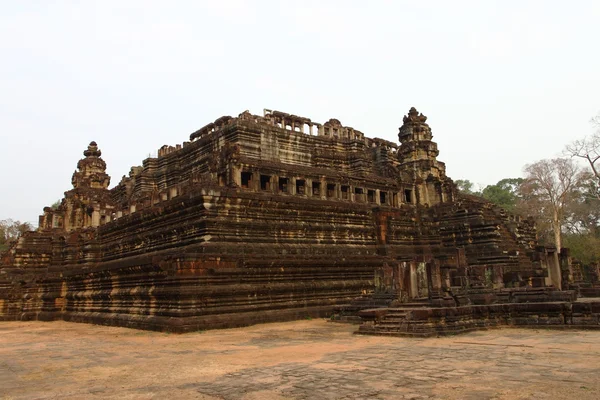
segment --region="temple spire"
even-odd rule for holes
[[[83,153],[85,157],[78,162],[77,167],[77,171],[74,172],[72,178],[72,184],[75,189],[82,188],[107,189],[110,183],[110,176],[106,172],[106,164],[101,157],[102,154],[95,141],[92,141]]]

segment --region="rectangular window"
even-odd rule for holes
[[[297,179],[296,182],[296,194],[304,195],[305,193],[305,180]]]
[[[270,190],[270,186],[271,176],[264,175],[260,175],[260,180],[261,190],[266,190],[266,191]]]
[[[312,185],[312,194],[315,196],[319,196],[321,193],[320,186],[320,182],[313,182]]]
[[[405,199],[405,203],[409,203],[409,204],[413,202],[412,199],[412,190],[410,189],[405,189],[404,194]]]
[[[250,186],[250,182],[252,178],[252,173],[250,172],[241,172],[241,186],[245,188],[247,188]]]
[[[331,197],[330,198],[335,196],[335,191],[336,185],[334,184],[327,184],[327,197]]]
[[[367,195],[368,202],[373,203],[375,203],[376,202],[375,197],[376,192],[373,190],[368,190]]]
[[[387,193],[382,191],[380,193],[380,204],[384,205],[387,204]]]
[[[362,188],[355,187],[354,192],[354,200],[357,202],[365,202],[364,189]]]
[[[349,198],[350,187],[346,185],[342,185],[341,188],[342,199],[344,199],[348,200]]]
[[[279,191],[283,193],[287,193],[288,191],[288,178],[280,177],[279,179],[279,183],[278,188],[279,186]]]

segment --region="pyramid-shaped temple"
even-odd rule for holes
[[[179,332],[321,316],[363,319],[362,333],[427,335],[501,324],[532,325],[584,325],[598,319],[599,307],[579,311],[575,293],[569,289],[570,265],[567,251],[537,245],[534,221],[515,216],[481,198],[460,194],[446,172],[426,117],[413,108],[404,116],[397,143],[370,137],[334,118],[322,124],[307,118],[267,109],[261,117],[245,111],[236,117],[223,116],[193,133],[183,145],[160,147],[157,157],[147,158],[111,189],[99,146],[91,141],[72,178],[72,185],[57,208],[45,207],[36,231],[26,233],[2,256],[0,266],[0,320],[64,320]]]

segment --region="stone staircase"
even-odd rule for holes
[[[407,332],[407,310],[400,308],[388,308],[384,315],[378,313],[377,310],[365,310],[359,314],[364,322],[370,321],[374,324],[363,323],[359,328],[359,333],[372,333],[376,332],[379,335],[398,335]],[[377,316],[382,315],[381,319],[373,318]]]
[[[331,318],[332,321],[347,322],[360,323],[361,321],[359,314],[361,310],[377,308],[388,308],[397,297],[395,294],[387,293],[374,293],[372,294],[364,294],[354,299],[351,303],[339,305],[334,308],[334,313]]]

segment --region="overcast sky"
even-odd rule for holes
[[[113,1],[6,1],[1,2],[0,23],[0,174],[1,178],[0,219],[10,218],[37,223],[37,216],[71,188],[70,178],[89,141],[97,140],[114,186],[133,167],[164,144],[174,145],[187,140],[190,133],[223,115],[236,116],[245,109],[259,115],[265,107],[304,116],[321,123],[332,117],[371,136],[396,141],[403,116],[412,105],[427,116],[449,176],[486,185],[507,177],[521,176],[524,164],[559,155],[568,142],[593,132],[589,120],[600,111],[600,1],[253,1]]]

